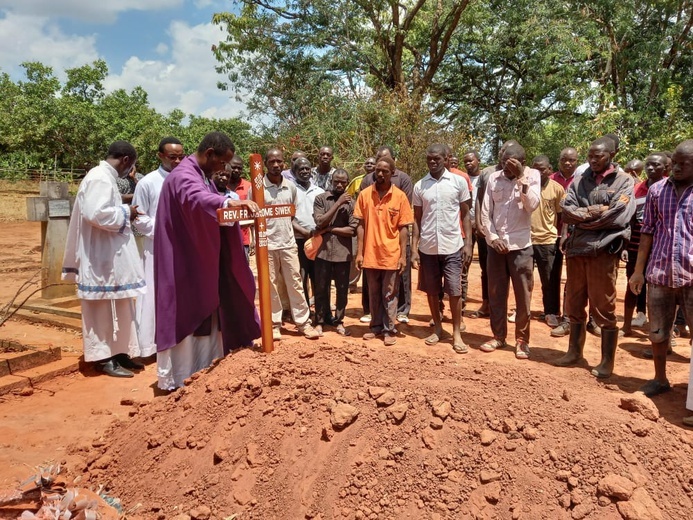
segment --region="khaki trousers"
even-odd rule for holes
[[[280,327],[283,307],[278,288],[279,282],[284,281],[293,319],[295,324],[300,328],[310,321],[310,311],[303,291],[297,246],[286,249],[268,251],[272,321],[274,327]]]

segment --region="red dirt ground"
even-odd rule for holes
[[[134,516],[176,520],[239,518],[690,518],[693,494],[693,432],[682,427],[689,369],[690,346],[681,338],[668,365],[673,391],[651,401],[634,397],[635,413],[620,407],[652,373],[652,364],[640,356],[646,336],[621,340],[614,375],[603,383],[590,376],[587,367],[560,369],[550,364],[565,351],[567,340],[550,338],[546,324],[532,321],[532,360],[518,362],[509,350],[486,355],[475,348],[489,336],[488,319],[468,320],[465,338],[472,347],[469,355],[454,355],[448,339],[433,347],[425,347],[422,340],[429,332],[425,299],[416,291],[410,324],[399,327],[404,334],[393,349],[358,339],[368,328],[358,322],[360,294],[350,295],[347,323],[355,336],[346,340],[328,330],[322,340],[310,343],[288,332],[274,354],[267,356],[248,350],[234,354],[181,391],[165,397],[154,397],[155,367],[151,366],[131,380],[115,380],[89,373],[71,375],[38,385],[31,397],[9,396],[0,400],[0,489],[29,475],[33,466],[49,461],[66,461],[70,475],[94,486],[104,484]],[[40,228],[36,223],[4,222],[0,234],[0,301],[5,301],[38,265]],[[80,350],[80,337],[75,332],[12,320],[0,329],[0,338],[15,338],[24,343],[61,345],[68,351]],[[347,403],[359,410],[358,418],[339,432],[329,422]],[[469,309],[479,306],[478,265],[472,267]],[[598,362],[599,339],[589,335],[585,354],[590,365]],[[537,279],[533,309],[541,308]],[[391,391],[377,404],[375,398],[383,389]]]

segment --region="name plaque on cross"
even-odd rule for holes
[[[283,204],[281,205],[266,206],[256,213],[252,213],[246,208],[222,208],[217,210],[217,215],[219,223],[223,225],[228,224],[232,224],[239,221],[244,221],[253,220],[261,218],[270,218],[291,217],[295,216],[295,208],[293,204]]]
[[[48,203],[48,218],[68,217],[69,219],[71,212],[70,201],[62,199],[50,200],[49,198]]]

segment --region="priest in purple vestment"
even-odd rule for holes
[[[261,335],[258,315],[254,304],[255,284],[253,275],[246,261],[240,226],[219,226],[216,211],[222,207],[243,207],[255,212],[259,207],[251,200],[233,200],[219,194],[211,179],[213,173],[223,170],[234,155],[235,148],[229,137],[220,132],[212,132],[204,137],[195,154],[188,156],[168,175],[163,184],[156,216],[157,228],[154,246],[154,268],[156,299],[156,338],[159,388],[171,390],[184,385],[183,381],[193,373],[209,366],[214,358],[219,357],[233,349],[249,345]]]

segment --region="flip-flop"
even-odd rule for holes
[[[469,349],[467,345],[463,342],[461,344],[459,343],[453,344],[453,351],[459,354],[464,354],[468,353]]]
[[[501,340],[497,339],[493,339],[484,343],[480,346],[480,350],[484,352],[492,352],[498,349],[505,347],[505,342]]]
[[[529,359],[530,355],[530,351],[529,346],[526,342],[522,341],[517,341],[515,347],[515,355],[516,359],[520,359],[522,360]]]
[[[336,327],[336,331],[339,335],[344,336],[351,336],[351,331],[350,331],[347,329],[341,324]]]
[[[440,337],[435,333],[432,333],[430,336],[425,339],[425,344],[429,346],[435,345],[436,344],[440,341]]]
[[[489,312],[471,311],[468,316],[469,318],[474,319],[482,318],[486,318],[490,317],[490,313]]]

